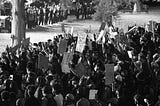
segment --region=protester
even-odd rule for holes
[[[28,96],[26,100],[25,101],[25,106],[39,106],[40,104],[38,100],[38,98],[37,100],[34,96],[35,90],[35,86],[33,85],[28,85],[27,88],[27,94]]]

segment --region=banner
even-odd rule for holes
[[[61,64],[62,70],[62,72],[66,73],[70,73],[71,68],[68,66],[70,65],[68,65],[71,60],[72,60],[73,56],[73,52],[67,53],[69,52],[65,52],[63,55],[63,59]]]
[[[82,53],[85,47],[87,34],[83,33],[84,34],[78,35],[78,39],[76,47],[76,51],[80,52],[81,53]]]
[[[113,83],[114,81],[114,64],[106,64],[105,67],[105,84],[108,85]]]
[[[84,59],[82,59],[75,67],[75,68],[71,70],[74,74],[80,78],[83,76],[90,76],[91,73],[91,69],[88,64],[86,60]]]
[[[38,59],[38,68],[40,69],[44,68],[45,69],[49,68],[48,67],[49,60],[48,57],[45,56],[41,54],[39,54]]]
[[[67,47],[67,43],[68,43],[66,39],[61,39],[59,44],[57,53],[62,54],[65,52],[66,52]]]

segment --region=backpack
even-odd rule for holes
[[[51,98],[46,97],[47,101],[47,102],[46,106],[57,106],[57,104],[54,98],[53,97]]]

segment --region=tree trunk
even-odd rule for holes
[[[12,25],[12,33],[11,31],[12,35],[12,45],[13,47],[20,44],[23,39],[24,41],[25,37],[25,17],[24,2],[26,0],[12,0],[12,18],[13,16]]]

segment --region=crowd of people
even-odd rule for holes
[[[31,45],[27,46],[21,46],[15,53],[12,48],[7,47],[5,52],[3,52],[0,61],[0,106],[160,106],[160,85],[159,81],[160,75],[159,69],[160,65],[160,27],[157,23],[154,33],[147,31],[142,27],[137,27],[133,30],[127,33],[117,30],[118,34],[116,38],[110,38],[110,34],[106,33],[105,38],[105,42],[101,43],[96,41],[96,34],[93,34],[93,38],[87,36],[86,44],[84,49],[82,53],[76,51],[76,46],[78,37],[70,34],[64,34],[56,36],[53,40],[49,39],[47,42],[43,42],[35,43]],[[70,68],[70,73],[63,73],[61,64],[63,59],[64,54],[59,54],[57,51],[59,43],[63,39],[67,40],[67,45],[66,52],[73,51],[73,56],[68,64]],[[86,75],[79,77],[71,70],[76,69],[77,64],[82,60],[85,61],[91,71],[91,72]],[[105,64],[114,64],[114,83],[107,85],[105,83],[105,75],[106,69]],[[47,69],[43,68],[38,68],[38,56],[41,55],[48,57],[49,63]],[[90,99],[90,90],[97,90],[97,92],[94,99]],[[132,56],[128,55],[127,51],[132,51]],[[91,44],[93,46],[88,46]]]
[[[33,6],[29,6],[29,5],[25,7],[26,19],[26,25],[27,25],[29,29],[34,28],[39,25],[47,25],[52,24],[63,21],[65,19],[67,19],[68,11],[69,10],[65,9],[63,5],[51,5],[47,4],[44,6],[42,6],[38,8],[39,7]]]
[[[26,19],[26,25],[27,25],[29,29],[34,28],[39,25],[47,25],[52,24],[63,21],[63,20],[67,19],[68,15],[75,15],[77,19],[88,19],[90,17],[91,19],[91,15],[93,15],[95,11],[94,9],[94,5],[92,4],[91,4],[83,3],[85,4],[75,3],[73,7],[69,9],[64,6],[64,4],[56,4],[58,5],[54,4],[53,5],[49,4],[44,4],[44,6],[41,6],[37,7],[33,5],[34,6],[30,5],[26,5],[25,10],[26,16],[25,21]]]

